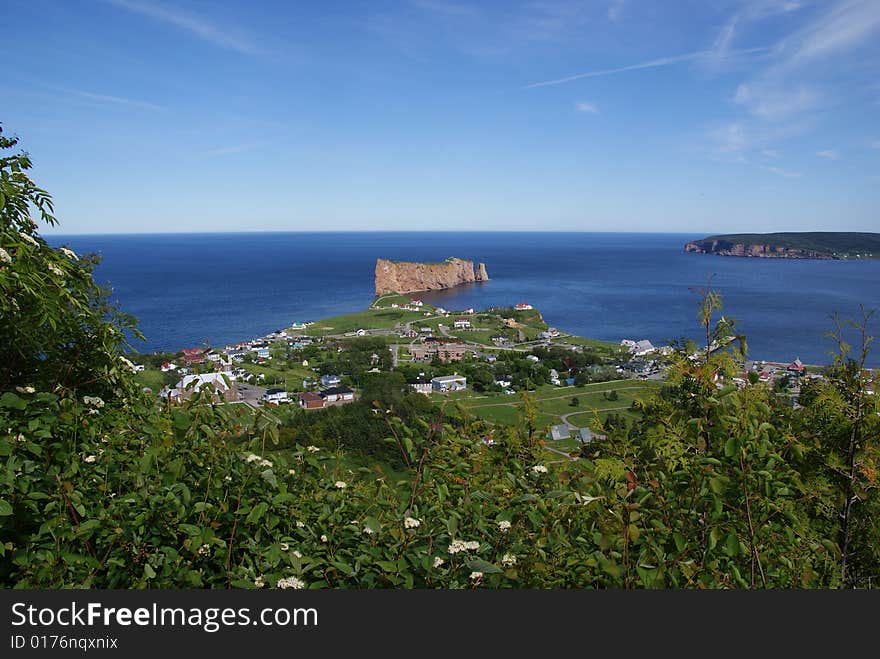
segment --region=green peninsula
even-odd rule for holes
[[[684,247],[686,252],[732,256],[767,258],[849,259],[872,258],[880,258],[880,233],[854,232],[782,232],[780,233],[755,233],[716,235],[687,243]]]

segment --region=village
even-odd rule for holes
[[[223,347],[199,346],[147,356],[137,366],[145,385],[171,404],[180,403],[209,386],[215,400],[268,409],[286,405],[313,411],[356,403],[366,379],[399,372],[406,390],[423,395],[438,405],[452,403],[489,423],[514,424],[523,403],[517,393],[528,392],[535,397],[548,442],[566,452],[593,441],[603,421],[632,422],[637,418],[637,400],[663,384],[672,349],[669,345],[656,347],[647,339],[624,339],[618,344],[581,338],[548,326],[533,305],[523,302],[504,308],[477,311],[473,309],[450,311],[408,296],[392,295],[379,298],[363,313],[303,323]],[[744,386],[752,372],[795,406],[802,381],[822,377],[818,368],[809,369],[796,359],[790,363],[748,361],[732,382],[717,381],[717,386]]]

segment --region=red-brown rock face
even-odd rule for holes
[[[473,262],[451,257],[442,263],[422,263],[389,261],[381,258],[377,260],[375,272],[375,291],[377,296],[393,293],[407,293],[448,288],[462,284],[478,281],[486,281],[489,279],[484,263],[479,263],[475,272]]]

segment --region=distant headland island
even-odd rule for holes
[[[745,257],[772,258],[825,259],[847,259],[880,258],[880,233],[854,232],[781,232],[714,235],[700,240],[689,242],[684,246],[685,252]]]
[[[475,268],[473,262],[454,257],[451,257],[440,263],[429,263],[394,261],[386,260],[381,258],[377,259],[375,271],[375,295],[380,296],[395,293],[408,293],[449,288],[463,284],[489,280],[485,265],[481,263]]]

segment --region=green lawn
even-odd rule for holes
[[[612,411],[636,418],[639,414],[628,409],[635,397],[646,396],[661,383],[629,379],[620,381],[592,384],[581,387],[555,387],[545,384],[530,394],[536,399],[539,412],[539,424],[548,425],[562,423],[561,415],[572,414],[568,421],[579,426],[588,426],[594,417],[594,411],[598,411],[601,419]],[[498,395],[484,396],[468,392],[459,392],[447,395],[433,395],[434,400],[439,403],[443,400],[457,400],[475,416],[493,422],[510,425],[516,422],[522,402],[518,395]],[[618,400],[607,400],[602,393],[612,390],[618,391]],[[580,400],[576,408],[569,404],[574,395]]]
[[[393,329],[398,323],[415,322],[424,317],[422,312],[404,311],[393,309],[382,310],[368,309],[358,313],[338,316],[324,319],[316,322],[308,328],[305,333],[312,336],[325,336],[331,334],[341,334],[355,331],[359,329]]]

